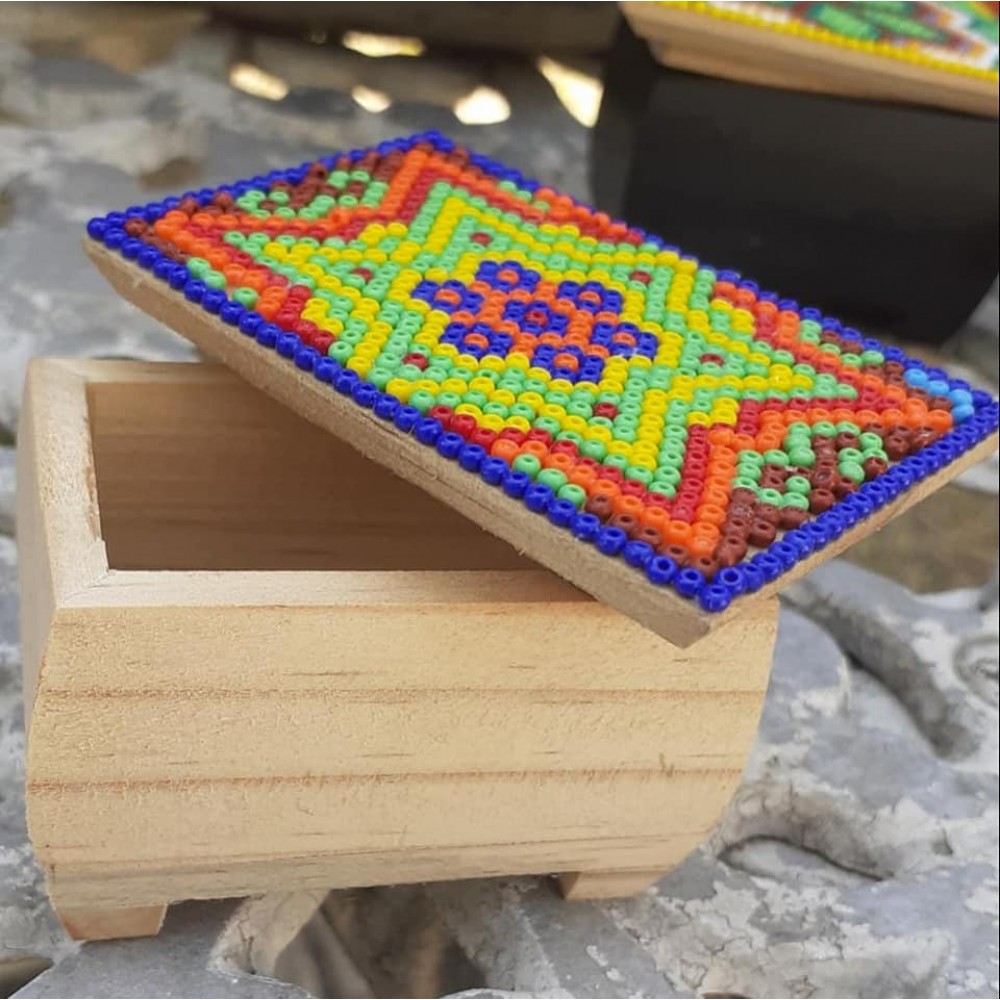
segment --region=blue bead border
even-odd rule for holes
[[[301,342],[297,337],[193,277],[183,264],[177,264],[141,240],[127,235],[123,227],[133,217],[151,223],[189,197],[204,205],[221,191],[238,197],[247,190],[281,181],[300,184],[313,161],[215,188],[205,188],[89,220],[88,236],[145,270],[263,348],[270,349],[404,433],[481,478],[581,542],[594,545],[602,554],[623,559],[655,586],[668,587],[712,614],[725,610],[736,597],[759,590],[897,498],[902,493],[949,464],[999,428],[1000,406],[988,393],[973,389],[966,383],[840,323],[814,307],[800,307],[796,300],[782,298],[731,270],[717,270],[717,279],[731,281],[765,299],[859,342],[863,350],[875,350],[904,365],[909,384],[947,383],[947,392],[957,401],[952,413],[960,422],[931,446],[896,463],[877,479],[867,482],[822,513],[732,567],[720,569],[709,581],[693,568],[679,569],[675,562],[641,541],[629,541],[625,532],[557,497],[551,489],[510,468],[507,463],[445,428],[436,418],[426,416]],[[456,144],[435,130],[333,154],[318,160],[330,169],[340,155],[359,158],[373,149],[382,155],[409,149],[418,142],[428,142],[439,152],[450,152]],[[506,180],[534,192],[541,184],[490,158],[470,152],[470,163],[499,180]],[[628,227],[661,250],[682,251],[636,227]],[[575,198],[575,205],[594,209]]]

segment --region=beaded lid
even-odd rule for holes
[[[989,395],[796,301],[762,289],[733,270],[718,270],[649,235],[431,132],[91,219],[87,252],[121,293],[284,402],[581,587],[681,645],[706,633],[731,604],[776,587],[875,528],[995,446],[999,409]]]

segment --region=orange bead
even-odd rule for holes
[[[520,453],[533,455],[541,461],[548,455],[548,447],[542,441],[530,440],[523,443],[520,447]]]
[[[954,421],[951,413],[941,409],[933,409],[928,412],[926,419],[926,425],[937,431],[944,432],[951,429]]]
[[[497,438],[490,447],[490,452],[491,456],[502,459],[509,465],[511,465],[520,452],[519,446],[513,441],[507,439]]]
[[[549,453],[543,460],[543,465],[547,468],[553,468],[564,473],[568,478],[575,465],[575,461],[573,457],[569,455],[561,453],[553,454]]]
[[[664,538],[670,519],[669,513],[660,507],[645,507],[641,515],[640,520],[645,526],[655,528]]]
[[[641,517],[645,505],[638,497],[620,494],[612,500],[612,508],[616,514],[627,514],[637,518]]]
[[[591,491],[591,495],[604,495],[611,499],[618,495],[620,491],[618,484],[611,480],[602,478],[594,481]]]
[[[668,543],[673,544],[686,545],[690,540],[692,533],[692,529],[691,525],[684,521],[673,519],[667,523],[664,537]]]
[[[726,520],[726,511],[722,506],[711,503],[703,503],[696,509],[696,518],[699,524],[721,525]]]

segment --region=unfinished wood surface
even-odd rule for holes
[[[576,872],[559,876],[558,881],[560,891],[567,900],[608,899],[621,898],[636,895],[656,883],[665,873],[665,869],[655,870],[605,871]],[[680,862],[684,854],[676,859]]]
[[[37,361],[28,382],[29,413],[53,413],[51,396],[74,384],[61,407],[59,436],[36,438],[36,420],[23,425],[20,443],[27,484],[60,480],[68,494],[91,501],[68,515],[101,558],[72,586],[57,590],[46,631],[25,670],[39,674],[26,764],[29,831],[60,912],[132,910],[188,898],[507,874],[666,869],[699,844],[729,803],[754,738],[769,671],[776,621],[776,603],[764,598],[690,648],[680,649],[532,563],[496,570],[500,545],[428,499],[418,521],[400,515],[393,489],[410,489],[289,414],[265,448],[284,463],[271,483],[246,460],[257,423],[279,411],[236,377],[209,366]],[[312,522],[301,513],[324,499],[304,486],[302,466],[332,447],[362,500],[380,556],[346,537],[353,529],[339,498]],[[24,606],[33,605],[38,576],[63,579],[82,550],[51,520],[22,540],[22,564],[49,571],[25,576]],[[424,530],[439,541],[405,569],[392,567],[387,554]],[[437,569],[440,548],[456,539],[466,551],[458,569]],[[265,498],[268,516],[248,526],[247,490]],[[265,522],[293,525],[288,546]],[[175,520],[197,532],[198,545],[185,545]],[[209,454],[179,456],[176,433],[190,450]],[[194,428],[213,427],[224,446]],[[134,480],[157,476],[155,489]],[[160,569],[160,560],[188,568]]]
[[[662,63],[676,68],[744,82],[872,100],[888,100],[939,107],[991,117],[998,117],[998,81],[947,70],[757,26],[680,7],[633,0],[620,4],[633,30],[648,41],[655,57]]]
[[[408,480],[607,605],[618,610],[680,647],[687,646],[742,614],[747,604],[770,596],[818,564],[834,556],[878,528],[996,448],[996,433],[853,528],[840,538],[801,562],[753,597],[740,597],[724,614],[709,614],[669,589],[651,586],[643,575],[619,559],[606,557],[593,546],[578,542],[518,502],[396,429],[270,350],[265,349],[96,242],[87,239],[85,246],[92,260],[119,293],[226,364],[253,385],[396,474]]]
[[[61,907],[57,900],[52,900],[60,919],[70,936],[79,940],[118,939],[151,936],[158,934],[162,926],[167,907],[163,905],[120,909],[74,908]]]

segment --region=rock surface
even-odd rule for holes
[[[21,997],[402,995],[509,996],[976,996],[998,991],[998,620],[996,588],[923,598],[845,563],[830,564],[789,591],[758,743],[732,807],[712,839],[651,890],[629,901],[564,904],[545,879],[508,879],[318,894],[294,893],[238,903],[187,903],[173,908],[158,939],[81,945],[68,940],[51,911],[26,838],[23,791],[24,736],[18,659],[13,442],[24,367],[37,354],[189,359],[192,349],[112,295],[78,248],[85,219],[113,207],[152,199],[160,189],[213,183],[306,158],[326,147],[358,145],[419,128],[439,127],[574,193],[585,194],[586,133],[558,106],[537,74],[504,69],[496,77],[512,104],[511,120],[488,129],[458,126],[442,101],[464,85],[468,69],[432,67],[412,89],[429,103],[399,101],[379,117],[363,113],[346,95],[317,87],[347,67],[316,67],[315,51],[288,99],[273,103],[235,92],[223,78],[239,47],[231,31],[214,28],[162,63],[128,77],[61,52],[44,56],[9,41],[0,45],[0,266],[7,287],[0,305],[0,973],[13,987],[53,963],[14,995]],[[82,22],[66,15],[59,40],[91,38],[83,52],[116,65]],[[38,49],[38,22],[21,11],[21,39]],[[274,71],[295,62],[284,45],[266,49]],[[995,462],[976,481],[995,493]],[[179,36],[192,28],[184,19],[171,23]],[[167,53],[150,39],[142,52]]]

